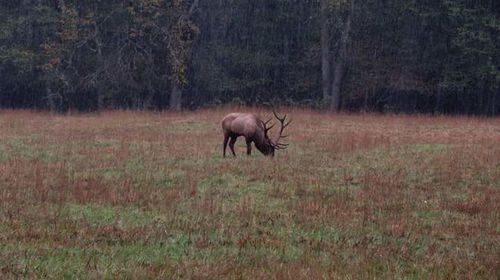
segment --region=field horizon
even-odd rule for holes
[[[496,279],[500,273],[500,118],[454,116],[396,115],[348,113],[336,114],[292,107],[279,109],[279,113],[288,115],[294,121],[287,129],[289,148],[269,159],[254,149],[251,156],[246,156],[245,140],[239,138],[235,149],[238,157],[222,157],[222,133],[220,121],[228,113],[234,111],[256,112],[266,119],[273,114],[264,108],[226,107],[182,112],[117,111],[62,114],[21,110],[0,110],[0,278],[65,278],[270,279],[368,278],[441,279]]]

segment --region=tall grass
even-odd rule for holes
[[[346,114],[334,115],[294,108],[284,109],[294,121],[289,129],[291,148],[278,152],[275,158],[264,157],[255,150],[251,157],[246,157],[244,141],[239,140],[236,147],[238,158],[222,158],[222,136],[219,120],[233,108],[192,112],[167,113],[114,111],[83,115],[57,115],[24,111],[0,111],[0,278],[224,278],[266,279],[367,278],[497,278],[500,272],[500,120],[462,117],[399,116]],[[237,108],[243,111],[256,111],[266,117],[271,113],[261,109]]]

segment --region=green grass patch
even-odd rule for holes
[[[145,243],[139,242],[132,244],[105,246],[101,248],[39,248],[27,247],[11,244],[0,245],[3,254],[12,256],[5,262],[0,263],[0,269],[5,272],[13,272],[13,275],[22,275],[29,278],[34,277],[38,278],[51,279],[108,278],[123,277],[127,275],[135,275],[145,277],[140,272],[146,268],[159,266],[171,263],[178,263],[188,255],[189,238],[185,235],[181,235],[170,237],[163,241],[152,243]]]
[[[32,137],[12,138],[0,140],[0,162],[5,161],[16,159],[37,160],[44,162],[54,162],[62,159],[60,153],[59,146],[50,144],[48,145],[37,145],[36,141],[38,137],[34,136]]]
[[[115,224],[125,228],[140,227],[147,225],[154,224],[159,218],[158,214],[142,211],[138,209],[113,207],[106,207],[95,205],[67,204],[59,210],[62,217],[81,222],[89,225],[95,227]]]
[[[185,121],[187,122],[182,122],[172,123],[163,128],[164,131],[171,133],[179,133],[198,132],[207,131],[214,128],[214,124],[200,121]]]

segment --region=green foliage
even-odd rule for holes
[[[166,109],[173,82],[184,92],[183,104],[193,107],[237,101],[244,104],[275,103],[323,107],[321,60],[321,4],[317,1],[292,2],[279,0],[233,1],[229,4],[223,1],[167,0],[99,1],[95,0],[82,2],[62,0],[58,1],[10,1],[0,4],[0,100],[0,106],[56,109],[62,111],[71,109],[88,110],[115,108]],[[494,114],[500,112],[498,90],[500,86],[499,5],[491,1],[394,1],[378,1],[324,0],[327,7],[327,22],[331,45],[330,56],[334,66],[345,21],[352,8],[352,28],[345,56],[345,74],[341,84],[342,108],[350,110],[375,110]]]
[[[500,31],[500,22],[497,15],[491,13],[488,8],[477,4],[467,6],[465,1],[447,1],[448,15],[450,20],[452,31],[451,36],[452,50],[456,53],[454,61],[450,63],[447,77],[448,85],[455,89],[464,89],[469,90],[474,87],[488,84],[494,88],[498,88],[499,84],[497,78],[500,73],[499,66],[500,57],[499,53],[500,45],[498,38]]]
[[[35,64],[36,54],[32,51],[28,49],[12,48],[0,48],[0,61],[3,61],[3,63],[9,63],[13,65],[17,69],[20,74],[24,74],[30,71]]]

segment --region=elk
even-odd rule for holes
[[[251,155],[251,143],[253,142],[258,151],[267,156],[274,156],[275,150],[282,150],[287,148],[288,144],[284,143],[280,143],[280,140],[287,137],[287,135],[283,135],[283,131],[291,122],[291,120],[286,121],[286,115],[281,118],[273,111],[274,115],[279,122],[281,127],[278,135],[275,140],[271,140],[268,135],[269,130],[275,126],[275,124],[267,127],[272,118],[264,122],[257,115],[250,113],[231,113],[225,116],[222,121],[222,127],[224,135],[223,148],[223,156],[226,157],[226,148],[229,140],[229,146],[234,157],[236,157],[234,149],[234,145],[238,137],[242,136],[245,138],[247,147],[247,155]]]

